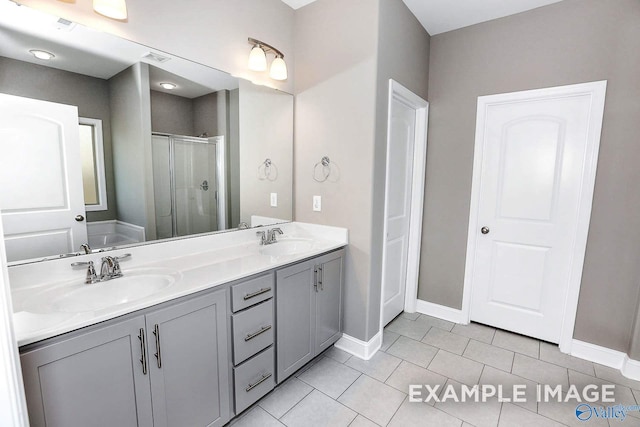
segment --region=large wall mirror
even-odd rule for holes
[[[25,7],[6,0],[0,0],[0,203],[9,263],[15,263],[76,254],[86,242],[93,251],[178,237],[234,229],[242,223],[257,226],[292,220],[293,98],[291,94],[259,86],[214,69]]]

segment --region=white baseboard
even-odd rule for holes
[[[620,370],[622,375],[633,380],[640,380],[640,362],[629,358],[626,353],[578,340],[572,340],[570,355],[587,360],[616,369]]]
[[[335,347],[336,347],[363,360],[369,360],[381,348],[382,342],[382,332],[378,332],[372,339],[367,342],[358,339],[345,334],[335,343]]]
[[[463,319],[462,310],[456,309],[441,305],[418,299],[417,301],[416,310],[419,313],[435,317],[452,322],[461,324],[466,322]]]

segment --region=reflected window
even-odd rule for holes
[[[84,118],[79,118],[80,138],[80,148],[85,206],[86,211],[100,211],[107,210],[106,185],[104,166],[104,159],[102,121],[98,119]]]

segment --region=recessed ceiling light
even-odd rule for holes
[[[177,87],[175,84],[166,82],[167,83],[160,83],[160,86],[167,90],[172,90],[176,88]]]
[[[49,60],[55,57],[55,55],[49,52],[40,50],[30,50],[29,52],[34,55],[37,59],[45,60]]]

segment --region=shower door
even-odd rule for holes
[[[224,162],[218,159],[223,137],[201,138],[182,136],[153,134],[153,160],[154,194],[156,214],[157,234],[158,238],[174,237],[215,231],[219,229],[219,176],[223,174]]]

